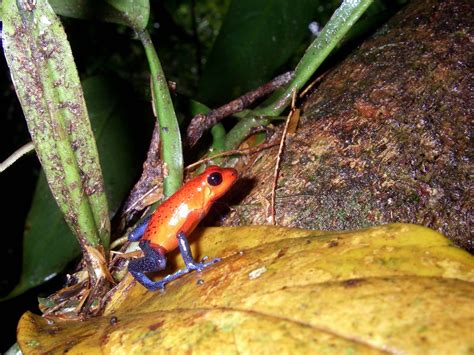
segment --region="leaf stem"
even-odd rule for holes
[[[160,129],[161,156],[164,166],[164,183],[163,187],[165,197],[168,197],[180,188],[183,178],[183,157],[180,130],[169,91],[167,82],[160,62],[156,51],[149,34],[146,30],[138,32],[138,36],[142,42],[150,68],[153,94],[154,99],[153,103]]]

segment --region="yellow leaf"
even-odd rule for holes
[[[299,353],[303,352],[347,354],[359,353],[472,354],[474,347],[472,332],[474,326],[474,258],[434,231],[415,225],[395,224],[351,232],[321,232],[273,227],[209,228],[194,235],[193,251],[195,256],[223,257],[222,261],[200,273],[193,272],[169,284],[165,292],[149,292],[128,276],[119,284],[103,315],[83,322],[50,320],[28,313],[23,316],[18,326],[18,341],[24,353],[64,352],[75,353],[125,353],[194,352],[198,353],[231,352]],[[172,254],[169,261],[177,267],[183,267],[178,254]]]

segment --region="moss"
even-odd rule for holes
[[[470,90],[466,79],[470,74],[468,68],[458,63],[469,63],[470,42],[464,33],[470,26],[470,1],[446,1],[441,4],[433,0],[423,2],[413,2],[396,15],[388,24],[341,63],[329,72],[314,93],[308,96],[303,106],[299,129],[286,146],[281,167],[284,173],[277,192],[277,221],[285,225],[325,230],[362,228],[369,225],[401,221],[421,224],[438,230],[466,249],[474,251],[474,242],[470,234],[468,210],[473,208],[473,201],[465,192],[470,190],[469,171],[473,154],[469,141],[470,123]],[[245,223],[267,223],[269,209],[265,202],[270,200],[272,171],[276,149],[271,149],[257,156],[263,159],[245,174],[265,183],[258,184],[245,195],[244,203],[252,203]],[[232,216],[227,223],[237,224]]]

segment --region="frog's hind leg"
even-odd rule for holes
[[[158,288],[163,289],[166,284],[177,279],[193,270],[202,271],[207,267],[221,260],[218,258],[214,259],[208,262],[196,262],[193,257],[188,241],[184,233],[180,231],[177,235],[179,249],[186,266],[186,267],[166,276],[161,280],[154,283]],[[138,278],[136,279],[141,282]],[[148,288],[145,284],[144,286]]]
[[[129,261],[128,270],[137,281],[149,290],[154,291],[158,289],[164,289],[165,282],[160,281],[154,282],[144,274],[147,272],[156,272],[165,269],[166,265],[166,258],[163,252],[159,250],[157,250],[150,246],[150,242],[147,240],[142,240],[139,245],[144,253],[144,257],[135,259]]]
[[[221,260],[217,258],[207,262],[198,262],[194,260],[187,238],[183,232],[179,232],[177,235],[179,249],[186,266],[185,268],[179,270],[172,274],[168,275],[161,280],[155,282],[149,279],[144,273],[163,270],[166,266],[166,258],[163,252],[153,249],[150,245],[148,240],[139,242],[140,247],[143,251],[145,255],[144,257],[129,261],[128,271],[133,275],[136,280],[148,289],[153,291],[159,289],[164,290],[166,284],[188,273],[193,270],[201,271]]]

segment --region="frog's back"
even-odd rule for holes
[[[167,251],[174,250],[177,246],[176,234],[180,231],[184,232],[188,237],[209,209],[210,205],[206,203],[204,196],[204,188],[200,179],[195,178],[187,183],[185,187],[173,195],[161,205],[157,209],[154,213],[144,234],[143,239],[149,240],[154,247],[159,247],[163,248]]]

